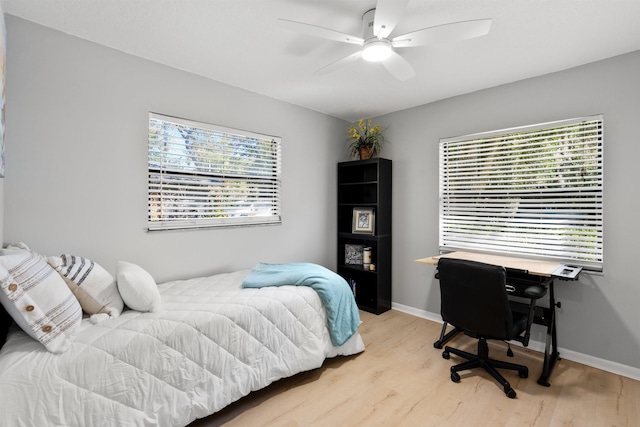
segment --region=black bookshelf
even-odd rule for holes
[[[383,313],[391,308],[391,215],[392,163],[389,159],[375,158],[366,160],[343,162],[338,164],[338,239],[337,258],[338,272],[353,288],[356,301],[360,309],[377,314]],[[373,210],[374,223],[373,233],[353,232],[353,218],[354,210]],[[371,263],[375,265],[375,270],[366,269],[360,261],[363,248],[371,248]]]

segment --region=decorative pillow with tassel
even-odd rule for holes
[[[124,308],[124,304],[117,287],[114,277],[98,264],[86,258],[68,254],[64,254],[58,257],[49,257],[48,262],[62,277],[78,300],[84,312],[90,315],[90,322],[95,323],[119,316]]]

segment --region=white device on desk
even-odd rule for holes
[[[582,271],[582,267],[576,267],[564,265],[559,265],[551,274],[552,276],[567,280],[576,280],[578,274]]]

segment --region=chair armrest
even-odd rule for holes
[[[525,296],[532,299],[538,299],[546,295],[547,291],[547,288],[542,286],[533,285],[528,287],[524,290],[524,292]]]

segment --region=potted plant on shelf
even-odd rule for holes
[[[382,129],[380,125],[373,125],[371,119],[366,120],[360,119],[357,124],[349,127],[349,138],[350,142],[349,149],[352,155],[359,154],[361,160],[368,159],[381,152],[382,146],[386,140],[382,133]]]

